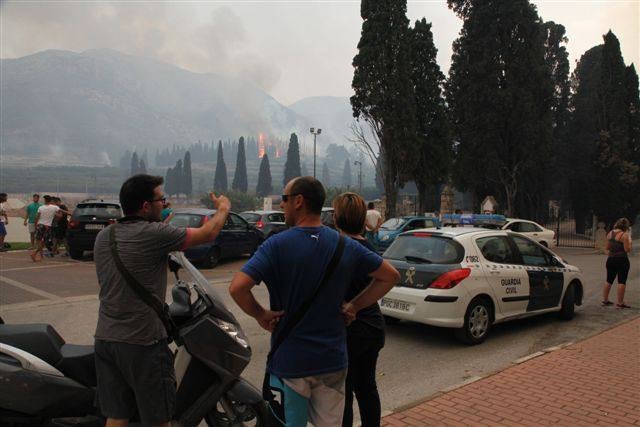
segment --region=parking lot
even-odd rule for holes
[[[605,258],[591,249],[561,249],[556,251],[568,261],[582,269],[585,280],[584,306],[578,308],[574,320],[567,322],[560,321],[552,314],[496,325],[486,342],[478,346],[468,347],[460,345],[449,330],[404,322],[387,326],[387,342],[381,353],[378,371],[378,381],[384,410],[391,410],[422,399],[455,384],[502,369],[515,360],[546,348],[588,337],[622,321],[640,315],[640,279],[637,254],[630,259],[632,265],[626,299],[634,308],[625,311],[599,305]],[[77,262],[66,258],[45,259],[42,263],[33,263],[25,250],[0,254],[0,314],[8,323],[34,323],[43,322],[52,324],[69,343],[91,343],[97,317],[97,281],[91,257]],[[232,276],[245,263],[246,257],[221,262],[214,270],[200,270],[219,289],[222,297],[241,322],[254,350],[253,360],[244,373],[253,384],[260,384],[268,346],[268,334],[233,304],[226,290]],[[257,286],[256,291],[257,298],[266,305],[267,295],[264,286]]]

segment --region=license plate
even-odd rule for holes
[[[99,230],[104,229],[105,226],[102,224],[86,224],[85,227],[86,230]]]
[[[383,298],[380,303],[382,307],[408,312],[410,311],[411,303],[405,302],[404,301],[387,298]]]

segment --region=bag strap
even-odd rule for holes
[[[340,236],[337,246],[331,259],[324,273],[320,283],[313,293],[307,300],[306,299],[294,315],[289,318],[289,322],[283,326],[275,340],[267,357],[267,364],[268,364],[279,347],[287,337],[291,331],[300,321],[304,316],[321,290],[329,280],[333,274],[342,256],[345,244],[345,238]]]
[[[118,254],[115,234],[116,224],[110,225],[109,236],[109,244],[112,257],[116,266],[128,285],[141,300],[156,312],[163,324],[167,332],[170,339],[174,339],[174,335],[176,331],[176,326],[169,314],[169,306],[146,288],[127,270]]]

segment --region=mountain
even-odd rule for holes
[[[339,97],[318,96],[314,97],[307,97],[287,107],[299,115],[308,118],[314,128],[321,128],[322,132],[318,140],[322,139],[325,146],[331,143],[342,145],[353,145],[346,139],[351,137],[350,127],[353,121],[352,108],[348,97]]]
[[[127,149],[152,149],[228,138],[235,140],[240,136],[263,134],[281,137],[294,132],[308,132],[309,121],[277,101],[247,81],[219,75],[195,73],[153,60],[124,54],[113,50],[99,49],[77,53],[52,49],[21,58],[0,60],[2,105],[0,137],[3,143],[3,162],[22,158],[45,160],[49,163],[84,164],[108,164]]]

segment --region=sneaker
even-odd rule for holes
[[[627,305],[624,303],[620,304],[616,304],[616,308],[621,309],[628,309],[632,307],[628,305]]]
[[[608,300],[604,301],[601,301],[601,305],[603,306],[607,306],[615,304],[614,303]]]

